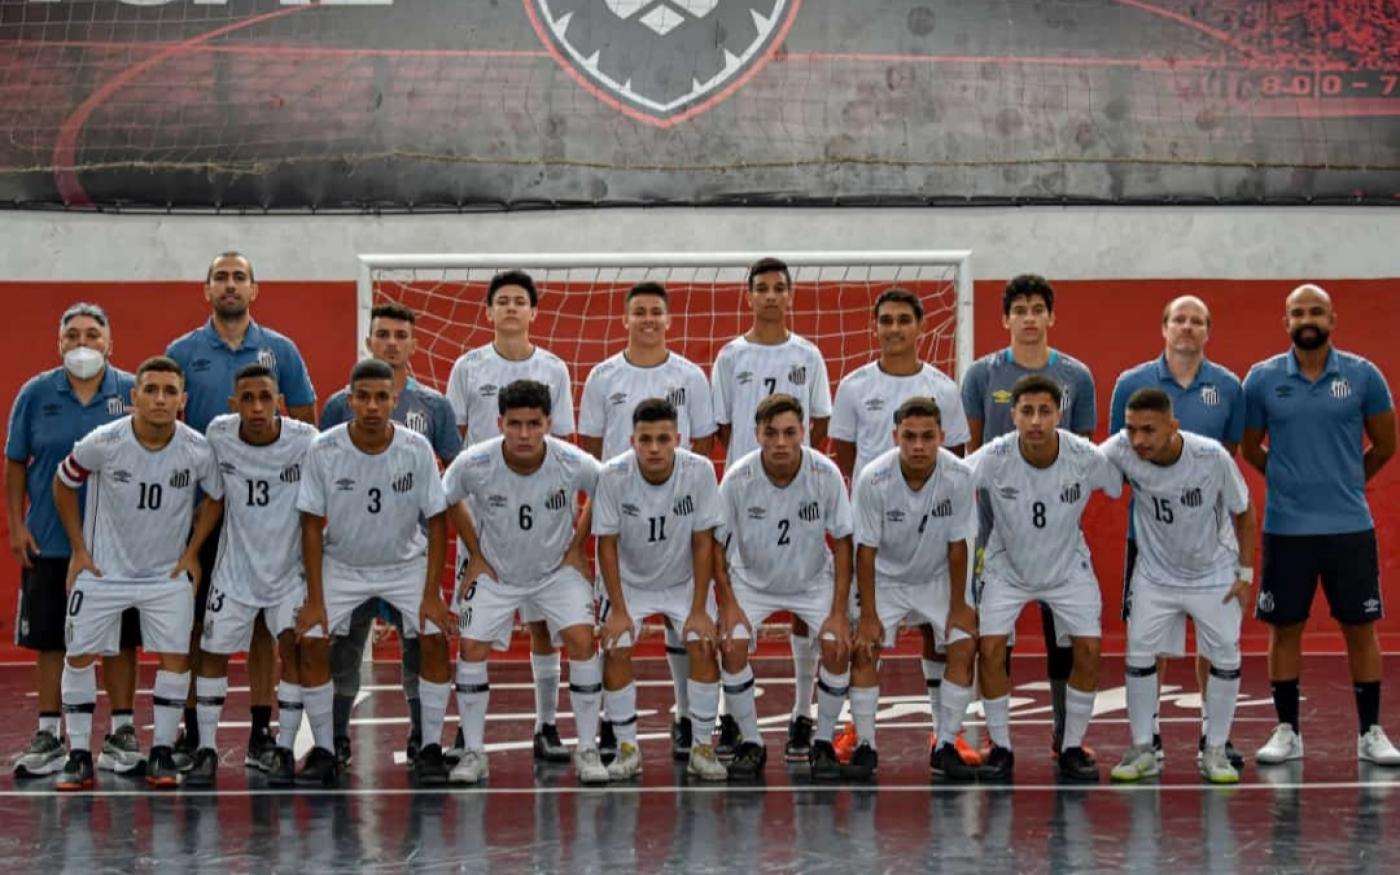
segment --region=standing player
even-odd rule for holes
[[[679,448],[678,409],[664,398],[647,398],[633,409],[632,449],[611,459],[602,469],[593,506],[593,533],[597,539],[598,564],[606,592],[600,616],[603,626],[605,708],[619,737],[619,753],[607,770],[614,781],[636,777],[643,768],[636,730],[636,688],[633,680],[632,651],[646,617],[660,613],[688,644],[689,685],[695,696],[677,705],[686,725],[699,731],[692,746],[687,744],[688,772],[704,780],[724,780],[728,775],[710,745],[719,701],[719,675],[710,587],[713,564],[713,531],[721,522],[718,485],[709,459]]]
[[[451,691],[450,668],[445,630],[452,621],[441,594],[441,572],[445,556],[445,503],[430,443],[415,431],[394,425],[390,417],[398,401],[389,364],[369,359],[356,364],[350,375],[351,422],[320,434],[308,453],[296,507],[301,513],[301,536],[307,587],[306,602],[297,617],[304,710],[316,743],[297,779],[305,783],[329,784],[338,772],[333,751],[333,700],[327,631],[338,628],[364,601],[379,597],[400,612],[407,636],[420,635],[421,671],[419,684],[424,744],[412,765],[419,783],[445,783],[447,773],[440,744],[443,719]]]
[[[873,458],[856,480],[853,496],[859,621],[855,646],[877,655],[882,647],[894,646],[898,624],[908,621],[931,626],[937,640],[948,642],[950,685],[963,685],[970,700],[977,622],[967,606],[968,539],[975,536],[975,511],[970,468],[944,447],[941,410],[933,398],[914,396],[900,403],[893,413],[895,447]],[[876,658],[854,668],[849,702],[859,742],[850,762],[855,769],[877,762],[874,737],[879,694]],[[931,752],[930,768],[940,769],[940,760],[961,760],[951,746]],[[938,719],[941,695],[938,687],[928,684],[932,718]]]
[[[93,784],[90,735],[95,696],[95,656],[115,652],[121,613],[131,607],[139,608],[144,646],[160,659],[153,690],[154,735],[145,773],[150,786],[171,787],[179,782],[171,748],[189,685],[188,647],[193,609],[193,590],[199,578],[198,550],[217,522],[217,510],[205,502],[191,538],[196,486],[210,492],[218,489],[216,466],[205,438],[177,420],[185,399],[181,367],[169,358],[155,357],[140,364],[132,397],[133,413],[98,428],[79,441],[59,467],[53,486],[55,507],[72,546],[68,583],[67,660],[62,679],[62,695],[71,751],[56,788],[63,790],[90,789]],[[78,513],[77,489],[88,482],[85,514]]]
[[[1092,443],[1058,427],[1064,402],[1059,384],[1045,375],[1021,377],[1012,387],[1010,400],[1016,431],[993,440],[971,458],[975,488],[991,520],[978,601],[981,690],[988,734],[993,744],[982,765],[981,775],[992,780],[1010,780],[1014,766],[1009,731],[1008,637],[1027,602],[1048,604],[1054,625],[1070,636],[1073,659],[1067,686],[1063,745],[1058,762],[1060,776],[1070,780],[1097,781],[1098,766],[1082,744],[1094,707],[1099,656],[1101,597],[1080,523],[1091,493],[1098,489],[1115,498],[1121,491],[1121,475]],[[942,712],[961,724],[962,713]],[[940,737],[957,727],[940,725]]]
[[[7,434],[5,479],[11,551],[21,567],[21,586],[16,621],[16,643],[37,653],[37,694],[39,726],[26,751],[14,763],[16,779],[50,774],[62,769],[67,755],[61,739],[61,682],[64,660],[65,585],[71,548],[52,502],[52,483],[59,464],[81,438],[95,428],[122,416],[131,396],[133,377],[108,363],[112,345],[110,325],[102,308],[81,302],[68,308],[60,318],[58,348],[63,365],[36,375],[21,388],[12,408]],[[112,731],[105,739],[97,767],[122,774],[131,772],[143,763],[132,718],[136,678],[136,648],[139,644],[139,620],[134,610],[123,613],[119,656],[103,659],[103,679],[111,706]]]
[[[1234,456],[1243,433],[1244,423],[1243,389],[1239,380],[1231,371],[1205,358],[1205,348],[1211,329],[1211,315],[1204,301],[1189,294],[1172,300],[1163,311],[1162,332],[1166,346],[1162,355],[1125,371],[1117,378],[1110,401],[1109,435],[1117,435],[1125,427],[1127,400],[1140,388],[1156,388],[1168,394],[1181,429],[1218,441]],[[1125,562],[1122,619],[1128,622],[1131,603],[1130,585],[1136,560],[1135,515],[1130,512]],[[1202,726],[1198,751],[1204,752],[1208,721],[1204,705],[1211,661],[1198,654],[1196,661],[1198,687],[1202,692]],[[1243,765],[1243,760],[1227,738],[1226,752],[1237,771]],[[1153,728],[1153,745],[1161,756],[1160,728]],[[1159,687],[1166,667],[1166,658],[1157,659]],[[1184,650],[1184,613],[1176,630]]]
[[[502,388],[523,378],[540,382],[548,387],[551,401],[552,435],[566,441],[574,431],[571,380],[567,365],[557,356],[531,342],[529,329],[538,314],[539,293],[531,276],[523,271],[507,271],[494,276],[488,285],[486,319],[494,328],[493,342],[466,352],[453,364],[446,393],[466,446],[500,436],[497,396]],[[535,692],[536,720],[533,751],[537,760],[568,763],[571,754],[559,739],[556,722],[561,670],[560,659],[543,618],[528,604],[521,618],[526,624],[531,637],[531,661]],[[464,592],[467,583],[461,576],[466,561],[464,544],[459,540],[457,593]]]
[[[670,323],[669,297],[665,288],[658,283],[643,282],[627,292],[623,324],[628,330],[627,348],[592,369],[584,385],[579,418],[580,445],[602,462],[626,452],[634,431],[632,412],[644,398],[664,397],[676,408],[678,445],[708,459],[711,452],[715,427],[708,384],[701,368],[667,348],[666,333]],[[671,727],[673,757],[684,758],[690,754],[692,731],[687,694],[689,671],[687,646],[668,619],[666,627],[666,652],[676,697],[676,718]]]
[[[805,445],[803,404],[793,396],[779,393],[760,401],[754,416],[759,447],[727,469],[720,487],[723,520],[715,535],[724,549],[724,560],[714,563],[722,644],[722,679],[729,706],[742,736],[729,769],[730,779],[751,780],[760,777],[767,758],[756,716],[753,671],[748,659],[757,627],[773,614],[784,610],[818,630],[822,642],[817,723],[808,756],[814,778],[829,779],[841,775],[831,738],[850,684],[851,640],[848,609],[852,568],[852,514],[840,471],[830,459]],[[834,556],[826,541],[828,534],[835,543]],[[868,650],[856,655],[869,660]]]
[[[1152,725],[1158,702],[1158,655],[1177,648],[1176,633],[1188,615],[1196,625],[1199,651],[1209,659],[1213,678],[1205,692],[1207,738],[1198,769],[1211,783],[1237,783],[1240,777],[1225,748],[1234,714],[1240,679],[1240,627],[1243,606],[1252,585],[1256,521],[1246,484],[1230,453],[1215,439],[1179,430],[1169,392],[1153,387],[1137,389],[1126,401],[1125,428],[1111,436],[1101,449],[1133,488],[1133,517],[1141,545],[1131,581],[1134,601],[1127,628],[1126,687],[1132,746],[1110,773],[1113,780],[1128,781],[1154,776],[1160,771]]]
[[[1330,338],[1336,319],[1329,294],[1315,285],[1302,285],[1287,296],[1284,322],[1293,342],[1291,350],[1254,365],[1245,379],[1246,425],[1241,447],[1245,460],[1265,475],[1268,486],[1263,534],[1262,580],[1255,615],[1270,625],[1269,670],[1279,724],[1256,756],[1260,763],[1278,763],[1303,758],[1298,702],[1302,635],[1319,577],[1333,616],[1340,625],[1346,644],[1359,718],[1358,758],[1381,765],[1400,765],[1400,755],[1378,724],[1382,661],[1374,623],[1383,615],[1374,522],[1365,495],[1366,485],[1396,453],[1396,419],[1390,391],[1381,372],[1365,358],[1333,348]]]
[[[250,310],[260,291],[247,256],[231,251],[219,254],[207,268],[204,295],[212,310],[208,322],[171,342],[166,353],[182,367],[187,381],[186,424],[202,433],[213,418],[227,412],[235,374],[246,364],[259,363],[273,371],[291,418],[314,424],[315,393],[299,350],[291,339],[252,320]],[[272,638],[262,623],[257,623],[248,655],[251,725],[246,765],[264,768],[274,745],[270,727],[276,669]],[[201,630],[207,602],[207,591],[217,553],[218,529],[201,554],[201,584],[195,598],[194,633],[189,647],[194,671],[199,670]],[[184,731],[176,747],[177,762],[187,768],[200,744],[197,716],[192,696],[185,710]]]
[[[1025,273],[1009,281],[1002,295],[1003,325],[1010,334],[1010,346],[978,359],[968,370],[963,380],[962,397],[971,435],[966,448],[969,453],[994,439],[1015,431],[1012,412],[1012,388],[1024,376],[1041,375],[1059,384],[1063,419],[1069,432],[1091,439],[1096,426],[1095,388],[1091,373],[1085,364],[1049,346],[1048,331],[1055,323],[1053,286],[1043,277]],[[1075,659],[1071,647],[1061,646],[1050,607],[1041,603],[1041,618],[1047,656],[1047,674],[1051,685],[1053,717],[1052,750],[1057,756],[1062,748],[1066,714],[1066,686]],[[978,541],[984,544],[989,518],[982,514]]]
[[[292,748],[303,714],[294,614],[306,600],[299,520],[296,504],[307,453],[318,432],[312,425],[278,415],[281,399],[274,374],[266,366],[256,363],[243,366],[235,377],[231,406],[236,413],[214,418],[205,432],[219,469],[218,488],[209,490],[210,498],[223,513],[223,522],[202,637],[202,656],[195,683],[201,745],[185,781],[188,786],[212,786],[218,767],[216,734],[228,685],[227,671],[229,655],[248,649],[259,616],[278,641],[283,675],[278,690],[280,727],[272,763],[267,764],[270,784],[292,784],[295,761]]]
[[[826,443],[828,421],[832,413],[829,379],[824,357],[814,344],[787,328],[793,293],[788,265],[777,258],[764,258],[749,267],[747,301],[754,314],[749,331],[727,343],[719,352],[712,369],[711,380],[718,439],[726,446],[726,470],[759,445],[748,426],[761,402],[775,393],[786,393],[799,400],[803,430],[809,445],[822,451]],[[790,762],[808,759],[812,734],[811,707],[817,659],[806,624],[801,618],[794,618],[790,642],[795,674],[795,700],[785,753]],[[722,721],[721,755],[729,755],[737,728],[727,714]]]
[[[491,648],[507,649],[515,612],[527,606],[546,619],[550,634],[561,638],[570,660],[570,693],[578,736],[574,765],[582,783],[605,783],[610,779],[595,742],[602,685],[601,669],[596,650],[592,588],[588,583],[583,548],[592,517],[587,507],[575,518],[575,498],[580,491],[593,494],[600,464],[581,449],[550,436],[552,397],[548,386],[533,380],[518,380],[504,387],[497,395],[501,437],[477,443],[459,456],[444,475],[447,498],[453,508],[453,521],[471,553],[459,600],[461,650],[455,678],[465,749],[450,778],[455,783],[476,784],[489,774],[483,738],[489,691],[487,661]]]
[[[390,419],[428,438],[441,465],[450,464],[461,448],[461,437],[455,426],[454,412],[443,395],[417,382],[408,371],[415,348],[415,312],[397,303],[373,306],[366,346],[372,358],[390,365],[394,374],[394,390],[399,398]],[[350,617],[348,628],[333,630],[330,654],[335,691],[333,725],[335,751],[342,769],[351,763],[351,744],[349,736],[350,714],[360,690],[361,663],[374,620],[384,604],[378,599],[361,604]],[[420,666],[418,638],[404,635],[401,617],[390,607],[385,611],[400,633],[403,688],[410,716],[410,731],[406,747],[408,760],[414,759],[422,741],[418,678]],[[323,432],[350,420],[348,387],[337,392],[327,400],[319,421]]]

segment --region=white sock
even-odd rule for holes
[[[531,654],[531,664],[535,687],[536,731],[544,724],[555,724],[557,717],[557,709],[561,671],[561,664],[559,652],[555,651],[548,654]]]
[[[334,751],[333,732],[333,713],[334,683],[329,681],[321,685],[313,687],[303,686],[303,704],[305,716],[310,725],[315,746],[327,751]]]
[[[1159,698],[1158,674],[1155,660],[1148,665],[1136,664],[1131,659],[1126,666],[1126,700],[1132,744],[1139,747],[1150,744],[1152,739],[1154,718]]]
[[[815,652],[810,637],[794,635],[790,636],[790,646],[794,664],[795,698],[793,716],[811,716],[811,704],[814,692],[817,662]]]
[[[153,747],[172,746],[176,739],[179,724],[189,691],[190,679],[190,672],[177,673],[161,670],[156,673],[153,688],[153,706],[154,716]]]
[[[720,685],[716,683],[701,682],[692,679],[687,681],[693,744],[712,744],[715,725],[717,720],[720,695]]]
[[[298,684],[284,680],[279,683],[278,692],[278,708],[279,730],[277,746],[292,750],[301,724],[304,712],[302,687]]]
[[[95,663],[79,670],[65,663],[61,680],[61,693],[64,716],[71,750],[91,751],[91,727],[96,698],[96,674]]]
[[[722,670],[721,675],[723,690],[729,713],[737,723],[744,741],[762,744],[756,712],[754,689],[754,675],[751,665],[746,664],[739,672],[732,674]]]
[[[987,732],[994,745],[1010,750],[1012,749],[1009,733],[1009,695],[1005,694],[994,699],[983,699],[983,705]]]
[[[613,724],[615,735],[619,742],[628,742],[635,747],[637,743],[636,682],[630,682],[618,690],[605,690],[603,694],[604,707],[609,719]]]
[[[196,705],[200,742],[200,747],[217,750],[216,738],[218,725],[225,700],[228,684],[227,677],[212,678],[196,677]]]
[[[569,692],[578,738],[578,749],[582,751],[596,748],[602,688],[601,658],[595,654],[587,660],[570,660]]]
[[[835,726],[840,716],[849,688],[850,673],[835,674],[828,671],[824,665],[819,668],[819,682],[817,686],[818,710],[814,740],[832,742]]]
[[[878,709],[879,686],[865,687],[857,687],[851,686],[849,690],[850,710],[857,734],[858,743],[867,743],[875,749],[876,713]]]
[[[937,733],[937,746],[954,743],[957,735],[961,729],[968,706],[975,697],[973,686],[961,686],[946,680],[943,682]]]
[[[665,634],[666,657],[672,678],[675,700],[675,721],[689,715],[688,685],[689,669],[689,656],[679,632],[666,625]]]
[[[1205,707],[1208,717],[1206,735],[1207,745],[1213,747],[1222,747],[1228,741],[1236,708],[1240,683],[1240,669],[1236,667],[1232,669],[1223,669],[1212,665],[1204,699]]]
[[[946,665],[945,661],[925,659],[921,660],[922,671],[926,682],[927,693],[930,704],[930,714],[936,728],[940,715],[940,709],[941,693]]]
[[[490,692],[486,662],[466,662],[458,660],[456,671],[456,691],[460,723],[463,733],[465,751],[483,751],[485,721]]]
[[[1082,691],[1067,685],[1066,692],[1066,707],[1065,728],[1063,749],[1081,747],[1092,715],[1096,696],[1096,691]],[[1151,733],[1147,735],[1149,743]]]
[[[43,732],[48,732],[57,737],[61,734],[61,713],[59,714],[43,714],[39,716],[38,729]]]
[[[452,695],[453,685],[449,682],[434,683],[420,676],[418,687],[423,742],[424,746],[435,744],[440,745],[442,740],[442,729],[448,704]]]
[[[113,710],[111,714],[111,727],[113,732],[125,726],[134,724],[134,716],[132,711],[128,710]]]

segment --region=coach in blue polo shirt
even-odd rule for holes
[[[58,466],[79,440],[97,427],[122,417],[131,401],[134,377],[107,363],[112,346],[108,315],[97,305],[81,303],[68,308],[60,317],[58,349],[63,366],[38,373],[22,387],[11,410],[6,441],[6,491],[11,551],[21,566],[21,590],[17,615],[16,644],[37,652],[39,727],[28,748],[14,763],[16,778],[38,776],[62,770],[66,756],[60,733],[60,686],[65,654],[66,582],[71,548],[52,501],[52,483]],[[113,730],[104,742],[99,767],[127,774],[143,762],[131,716],[135,690],[135,647],[140,644],[139,619],[134,610],[122,615],[120,656],[104,660],[103,682],[112,704]]]
[[[215,416],[228,412],[236,372],[245,365],[256,362],[272,368],[291,417],[315,424],[315,394],[301,354],[289,338],[252,320],[249,309],[259,293],[250,259],[238,252],[225,252],[216,257],[208,267],[204,292],[213,312],[208,322],[170,343],[167,354],[184,368],[188,398],[185,410],[186,423],[202,433]],[[257,623],[248,657],[252,726],[246,764],[261,768],[275,746],[270,730],[275,670],[272,638],[261,623]],[[192,671],[198,675],[198,644],[202,630],[209,583],[220,539],[217,532],[206,541],[200,556],[202,575],[195,602],[195,621],[191,647]],[[185,728],[176,746],[177,760],[184,767],[199,743],[197,721],[193,706],[185,708]]]
[[[1383,616],[1374,522],[1365,495],[1366,486],[1396,450],[1396,420],[1391,395],[1381,372],[1365,358],[1335,349],[1329,340],[1336,320],[1329,294],[1315,285],[1302,285],[1286,298],[1285,323],[1293,342],[1292,350],[1255,364],[1245,380],[1246,424],[1241,450],[1246,460],[1266,476],[1268,491],[1263,530],[1262,580],[1255,615],[1271,625],[1269,666],[1279,724],[1256,756],[1261,765],[1303,758],[1303,745],[1298,723],[1301,638],[1318,580],[1345,638],[1359,718],[1358,756],[1361,761],[1400,766],[1400,754],[1378,725],[1382,660],[1374,623]],[[1372,446],[1363,450],[1364,437]]]

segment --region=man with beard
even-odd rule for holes
[[[1245,381],[1246,424],[1241,445],[1242,456],[1265,476],[1268,485],[1263,533],[1262,579],[1255,615],[1270,625],[1269,670],[1279,724],[1256,756],[1261,765],[1302,759],[1303,746],[1299,728],[1299,682],[1302,636],[1319,577],[1332,613],[1345,639],[1359,719],[1358,759],[1381,765],[1400,765],[1400,754],[1378,725],[1382,659],[1374,623],[1382,617],[1376,536],[1365,494],[1366,485],[1396,452],[1396,419],[1391,395],[1381,372],[1365,358],[1335,349],[1329,341],[1336,319],[1329,294],[1316,285],[1304,284],[1286,298],[1284,323],[1293,341],[1292,350],[1253,365]],[[1363,435],[1371,445],[1363,451]]]

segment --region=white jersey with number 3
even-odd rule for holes
[[[832,413],[829,379],[824,357],[815,345],[799,335],[791,334],[782,344],[756,344],[740,335],[721,348],[714,363],[711,378],[715,419],[718,423],[732,425],[725,461],[730,465],[759,446],[755,436],[755,412],[759,403],[770,394],[785,393],[794,396],[803,404],[803,426],[809,428],[811,419],[829,418]]]
[[[855,519],[855,543],[876,549],[876,582],[880,584],[919,585],[946,585],[948,545],[976,536],[971,468],[948,450],[939,449],[935,469],[919,490],[912,490],[902,471],[898,448],[893,448],[873,459],[856,481],[852,503]]]
[[[458,426],[466,426],[466,441],[476,443],[499,435],[499,409],[497,395],[510,383],[524,379],[540,382],[549,387],[551,400],[552,434],[566,438],[574,432],[573,400],[569,370],[562,359],[545,349],[535,346],[531,355],[523,360],[506,359],[497,352],[492,343],[465,352],[453,365],[445,394],[455,414]]]

